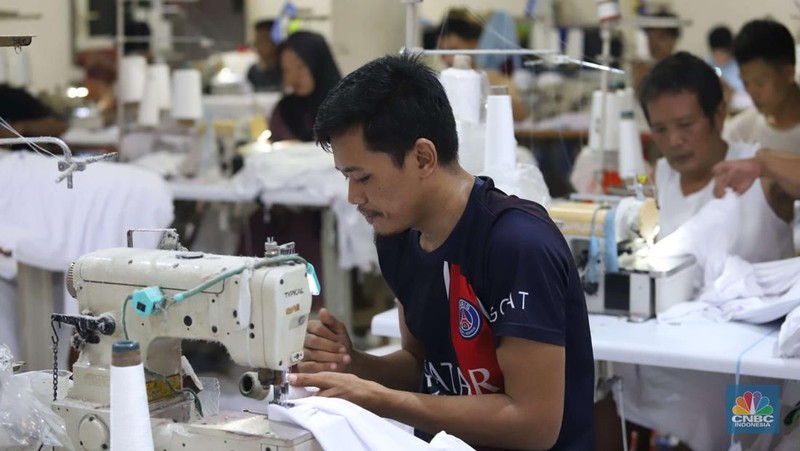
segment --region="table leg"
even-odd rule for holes
[[[348,331],[352,332],[353,311],[351,275],[349,270],[342,269],[339,265],[338,243],[335,216],[331,209],[327,208],[322,211],[321,243],[322,249],[323,280],[320,281],[322,290],[325,294],[326,308],[347,327]]]
[[[20,359],[26,361],[25,371],[52,369],[53,365],[50,319],[56,305],[61,305],[63,294],[63,289],[57,289],[63,279],[61,274],[30,266],[22,263],[18,263],[17,279],[18,283],[18,321],[20,332]]]

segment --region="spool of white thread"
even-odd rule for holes
[[[156,127],[159,123],[159,95],[157,81],[153,78],[153,74],[148,70],[148,78],[145,85],[144,94],[139,106],[137,120],[138,124],[147,127]]]
[[[619,143],[619,119],[620,115],[619,104],[619,99],[612,90],[606,93],[605,106],[605,116],[602,115],[603,95],[602,91],[598,90],[592,94],[591,120],[590,127],[589,145],[592,150],[617,150]],[[604,145],[601,149],[601,127],[605,127]]]
[[[511,103],[511,99],[505,86],[492,86],[492,92],[487,99],[486,132],[485,158],[484,171],[495,177],[515,172],[516,168],[516,142],[514,134],[514,126]]]
[[[480,124],[482,99],[480,74],[471,68],[471,58],[467,55],[454,55],[454,66],[441,71],[440,79],[452,108],[455,120],[473,124]]]
[[[619,143],[618,162],[619,174],[621,178],[626,179],[635,178],[636,176],[645,174],[645,167],[639,131],[632,110],[622,112],[619,124]]]
[[[148,80],[153,79],[157,88],[156,90],[157,94],[159,110],[169,110],[171,107],[171,84],[169,67],[165,64],[156,64],[148,67]]]
[[[171,113],[173,118],[179,120],[200,120],[202,117],[202,94],[201,77],[200,72],[194,69],[181,69],[173,71],[172,82],[172,96]]]
[[[112,346],[112,360],[110,384],[110,449],[117,451],[129,451],[154,450],[148,402],[145,383],[144,370],[141,359],[138,341],[121,340],[116,342]]]
[[[135,103],[140,102],[143,96],[146,79],[147,65],[146,59],[142,56],[138,55],[122,57],[119,78],[119,97],[123,103]]]
[[[567,41],[566,54],[571,58],[581,60],[583,59],[584,31],[580,28],[574,27],[569,29],[567,36]]]

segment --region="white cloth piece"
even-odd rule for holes
[[[797,307],[789,313],[781,327],[778,337],[778,356],[788,358],[800,358],[800,307]]]
[[[433,450],[466,451],[474,449],[457,438],[442,432],[436,435],[431,443],[427,443],[386,420],[346,400],[313,396],[295,400],[295,407],[288,408],[270,403],[268,413],[271,420],[293,423],[312,432],[317,440],[325,451],[347,450],[352,451],[428,451]]]
[[[696,301],[677,304],[658,315],[658,321],[668,323],[709,320],[714,321],[742,321],[752,323],[765,323],[779,319],[800,305],[800,258],[795,258],[761,263],[751,264],[735,256],[727,256],[724,261],[722,273],[714,280],[705,286]],[[793,330],[789,329],[786,333],[791,334]]]
[[[671,168],[664,158],[657,162],[656,179],[659,213],[660,238],[668,237],[681,226],[697,230],[688,242],[686,237],[673,238],[672,243],[677,243],[682,249],[689,246],[692,253],[713,263],[721,265],[725,255],[736,255],[749,262],[761,262],[793,257],[792,227],[777,216],[767,202],[761,184],[756,182],[743,194],[735,197],[736,202],[728,201],[729,195],[719,201],[713,197],[713,179],[703,189],[688,196],[683,195],[680,183],[680,174]],[[725,160],[734,160],[752,157],[758,149],[757,145],[741,143],[730,143]],[[723,259],[719,260],[720,254],[708,255],[711,250],[719,252],[724,249]],[[711,234],[701,235],[703,230],[711,230]],[[710,209],[701,214],[703,208]],[[692,218],[692,225],[687,224]]]

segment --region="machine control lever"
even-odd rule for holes
[[[83,315],[72,315],[55,313],[51,315],[51,321],[74,326],[82,342],[86,342],[94,344],[99,343],[99,338],[98,334],[107,335],[111,335],[115,332],[116,324],[114,318],[108,314],[104,314],[99,316]]]

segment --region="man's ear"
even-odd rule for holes
[[[410,163],[414,165],[413,168],[419,171],[421,177],[426,177],[432,173],[438,164],[438,156],[436,148],[431,140],[424,138],[418,138],[410,155],[412,156]]]

